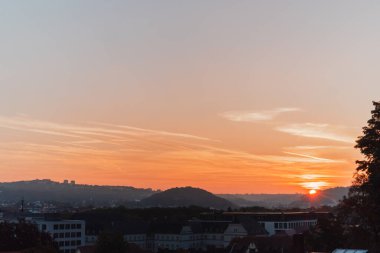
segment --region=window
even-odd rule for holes
[[[76,228],[79,229],[81,229],[82,225],[81,227],[81,224],[76,224]]]
[[[59,234],[58,233],[54,233],[53,236],[54,239],[58,238]]]
[[[64,242],[62,241],[60,241],[59,244],[60,247],[64,246]]]
[[[59,233],[59,238],[64,238],[64,233]]]
[[[274,223],[275,230],[276,228],[277,230],[279,226],[278,223]]]
[[[76,236],[79,237],[81,237],[81,232],[77,232]]]
[[[54,224],[53,228],[54,230],[58,230],[58,224]]]
[[[81,240],[78,240],[76,241],[78,246],[82,245],[81,244]]]
[[[76,232],[71,232],[71,237],[73,237],[71,238],[76,237]]]
[[[70,237],[70,233],[68,232],[65,233],[65,238],[69,238]]]
[[[59,229],[63,230],[64,228],[64,224],[60,224],[59,227]]]
[[[42,224],[42,230],[45,231],[47,227],[46,224]]]
[[[65,241],[65,246],[70,246],[70,241]]]
[[[70,224],[66,224],[65,227],[66,231],[68,229],[70,229]]]
[[[288,224],[286,223],[284,223],[284,229],[287,229],[288,228]]]

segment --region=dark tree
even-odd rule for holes
[[[342,217],[345,217],[345,223],[351,238],[356,240],[362,247],[367,246],[373,252],[380,252],[380,102],[373,102],[375,109],[371,111],[372,116],[368,121],[367,126],[363,127],[363,135],[358,138],[355,148],[358,148],[364,156],[364,159],[356,162],[358,166],[355,173],[353,185],[350,189],[349,196],[342,202],[341,207]],[[361,234],[363,238],[358,238]]]
[[[345,246],[344,230],[338,216],[331,215],[331,216],[319,218],[318,223],[312,230],[305,234],[305,240],[306,246],[309,251],[327,252],[331,252],[337,248],[344,248]]]
[[[27,249],[31,252],[39,252],[38,249],[44,249],[44,252],[56,252],[56,246],[49,234],[38,231],[37,227],[33,224],[27,223],[22,221],[18,223],[0,223],[0,251],[8,251],[25,250]]]
[[[95,252],[98,253],[123,253],[127,252],[127,244],[124,240],[122,234],[114,232],[102,232],[98,237],[96,244],[96,247]]]

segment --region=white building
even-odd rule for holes
[[[328,213],[320,212],[262,212],[264,213],[256,212],[233,212],[224,214],[229,215],[234,217],[239,220],[245,217],[250,217],[254,219],[267,231],[269,236],[281,233],[285,233],[291,235],[300,232],[306,231],[313,227],[317,224],[318,217],[322,215],[326,215]]]
[[[85,245],[85,221],[81,220],[77,220],[43,219],[33,218],[31,221],[37,225],[39,230],[49,233],[52,237],[58,244],[60,252],[65,253],[75,253],[77,248]]]

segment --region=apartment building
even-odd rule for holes
[[[54,219],[32,218],[31,222],[35,223],[40,231],[48,232],[57,243],[59,247],[60,252],[65,253],[75,253],[77,248],[85,245],[85,221],[81,220],[72,220]]]

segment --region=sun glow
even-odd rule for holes
[[[312,190],[316,190],[320,189],[329,185],[327,182],[319,181],[316,181],[312,182],[305,182],[301,183],[301,187],[302,186],[307,189]]]
[[[315,195],[317,192],[318,191],[314,189],[310,189],[312,190],[309,190],[309,195]]]

